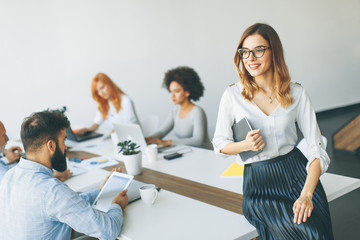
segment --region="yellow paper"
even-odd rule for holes
[[[243,176],[244,170],[244,165],[240,165],[236,162],[234,162],[230,167],[223,172],[221,176],[224,177],[238,177]]]

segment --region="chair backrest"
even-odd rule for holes
[[[147,115],[141,123],[142,130],[145,137],[147,137],[159,130],[159,123],[160,121],[158,116],[156,115]]]

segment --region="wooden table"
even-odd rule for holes
[[[242,214],[242,195],[237,193],[232,192],[200,183],[167,174],[156,171],[151,169],[143,168],[142,173],[133,177],[137,180],[147,183],[151,183],[163,189],[197,200],[222,208],[233,212]],[[80,157],[89,158],[99,156],[94,154],[85,152],[69,152],[68,157]],[[103,168],[110,171],[113,167],[120,167],[126,173],[126,169],[123,162],[118,162],[120,164],[109,167]]]

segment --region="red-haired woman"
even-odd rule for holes
[[[333,239],[332,228],[327,199],[323,188],[319,180],[320,175],[326,171],[330,162],[329,156],[326,152],[313,107],[305,90],[301,85],[290,82],[290,76],[284,59],[282,44],[276,32],[271,26],[257,23],[251,26],[244,32],[237,47],[234,62],[241,81],[232,85],[225,90],[220,103],[216,128],[213,141],[215,152],[231,155],[246,151],[255,151],[264,150],[245,162],[243,185],[243,213],[250,223],[256,227],[261,239],[304,239],[317,239],[328,240]],[[245,140],[238,142],[233,141],[232,125],[246,117],[255,130],[248,132]],[[296,121],[305,138],[307,143],[308,154],[307,158],[296,148],[297,138]]]
[[[90,131],[95,131],[104,120],[108,120],[112,123],[139,124],[136,112],[133,104],[130,98],[104,73],[99,73],[92,79],[91,87],[92,95],[94,99],[98,104],[98,110],[95,117],[94,122],[89,128],[84,128],[79,130],[80,134]]]

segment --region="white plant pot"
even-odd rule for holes
[[[123,161],[128,174],[131,175],[137,175],[141,173],[142,171],[142,155],[140,151],[139,153],[132,155],[121,155],[121,158]]]

